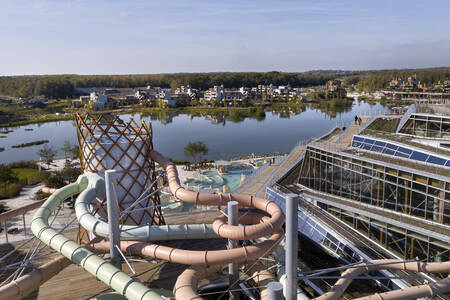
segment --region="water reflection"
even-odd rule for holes
[[[184,160],[184,147],[188,142],[197,141],[203,141],[209,149],[208,159],[226,159],[234,157],[248,156],[253,153],[260,154],[287,153],[301,139],[306,139],[324,132],[338,123],[351,122],[355,115],[384,113],[389,112],[387,108],[377,104],[371,104],[360,102],[339,103],[327,101],[318,104],[297,106],[280,105],[264,109],[218,110],[199,110],[194,112],[170,111],[162,111],[147,113],[124,114],[120,117],[125,121],[134,118],[138,123],[142,120],[151,121],[154,134],[154,148],[166,155],[178,160]],[[21,160],[39,159],[37,152],[42,146],[35,146],[12,150],[12,145],[30,142],[38,140],[49,140],[49,145],[56,150],[61,149],[67,140],[73,145],[77,144],[75,125],[73,121],[60,121],[10,128],[13,132],[2,134],[7,137],[0,139],[0,146],[6,149],[0,153],[0,163],[5,163]],[[58,156],[63,157],[63,152],[59,151]],[[29,127],[32,131],[26,131]]]

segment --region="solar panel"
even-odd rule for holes
[[[428,158],[429,155],[422,152],[416,151],[414,151],[411,156],[410,158],[414,160],[423,161],[421,162],[426,162]]]
[[[418,161],[435,164],[437,165],[450,167],[450,160],[420,151],[411,149],[406,147],[397,145],[386,141],[382,141],[371,138],[355,136],[353,136],[352,146],[355,147],[373,152],[383,153],[384,154],[403,158],[407,158]]]
[[[429,163],[431,163],[441,165],[445,165],[446,161],[445,159],[431,155],[430,155],[427,161]]]

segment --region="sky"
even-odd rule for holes
[[[136,74],[193,72],[272,71],[299,72],[322,69],[359,70],[450,66],[450,1],[398,0],[308,0],[287,1],[249,0],[223,1],[205,0],[167,0],[163,1],[139,0],[0,0],[0,75],[61,74]]]

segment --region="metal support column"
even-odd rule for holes
[[[298,207],[299,199],[298,195],[294,194],[288,194],[286,198],[286,259],[285,263],[286,267],[286,289],[285,293],[286,297],[286,300],[293,300],[297,298],[297,287],[298,283],[297,274],[298,236]]]
[[[25,214],[22,214],[22,217],[24,232],[25,237],[27,234],[26,225]]]
[[[3,228],[5,233],[6,243],[7,243],[9,242],[8,237],[8,233],[7,222],[5,219],[4,224],[4,228]]]
[[[228,264],[229,276],[229,299],[234,300],[239,299],[239,292],[235,291],[239,285],[238,286],[239,276],[239,264],[235,263]],[[239,217],[238,212],[238,201],[231,201],[227,203],[228,225],[237,226]],[[228,249],[238,248],[239,246],[238,241],[234,240],[228,239]]]
[[[116,181],[115,170],[106,170],[105,173],[105,178],[106,194],[107,202],[108,224],[109,235],[110,245],[110,249],[111,263],[118,268],[121,269],[121,258],[116,246],[120,246],[119,218],[119,212],[118,199],[116,189],[117,182]]]
[[[267,288],[268,293],[267,294],[267,299],[270,300],[283,300],[283,286],[280,282],[274,281],[268,283]]]

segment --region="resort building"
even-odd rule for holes
[[[413,76],[406,77],[404,76],[393,79],[389,84],[389,85],[391,89],[404,90],[412,90],[417,87],[419,83],[419,78],[418,80],[417,75],[413,75]]]
[[[448,105],[413,105],[401,118],[395,115],[364,119],[363,125],[352,125],[342,131],[334,129],[329,135],[318,139],[302,148],[301,157],[266,190],[266,197],[283,207],[287,197],[294,195],[299,198],[299,232],[345,263],[354,263],[362,260],[385,259],[417,260],[424,262],[442,262],[450,260],[450,150],[447,146],[450,142],[450,114]],[[448,273],[437,273],[430,275],[419,273],[419,278],[410,279],[411,273],[402,271],[377,271],[371,275],[394,278],[376,280],[377,284],[386,290],[404,288],[436,281],[447,277]]]
[[[204,94],[204,100],[208,101],[212,101],[221,102],[225,95],[223,84],[219,86],[214,86],[214,87],[207,90]]]
[[[92,106],[92,109],[97,110],[105,109],[110,103],[107,95],[103,94],[95,93],[97,92],[92,92],[90,95],[90,102]]]

